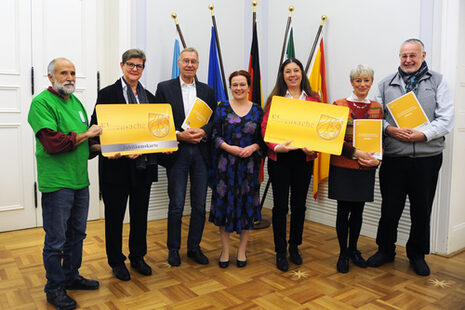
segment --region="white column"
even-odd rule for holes
[[[446,148],[443,154],[443,164],[441,169],[433,212],[431,226],[432,246],[431,251],[443,254],[449,254],[465,246],[465,211],[463,211],[463,202],[465,198],[465,191],[459,187],[465,182],[465,171],[463,161],[459,156],[465,149],[458,138],[464,139],[465,117],[456,117],[456,126],[452,133],[446,136]],[[461,107],[456,85],[459,60],[459,55],[464,52],[459,53],[459,29],[461,24],[463,38],[463,21],[460,21],[460,17],[465,18],[464,5],[458,0],[449,0],[443,1],[435,0],[434,43],[434,58],[436,66],[432,69],[443,74],[455,99],[457,115],[465,113],[465,108]],[[462,94],[462,102],[464,98]]]

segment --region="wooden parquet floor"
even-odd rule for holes
[[[181,252],[182,263],[180,267],[169,267],[166,262],[167,252],[165,247],[166,231],[166,220],[150,221],[148,229],[148,253],[145,260],[153,267],[153,276],[142,276],[130,269],[132,279],[128,282],[122,282],[114,278],[106,260],[104,241],[104,221],[89,222],[85,241],[83,265],[80,270],[81,275],[101,281],[98,291],[69,291],[70,295],[76,299],[81,309],[287,309],[465,309],[465,252],[450,258],[433,255],[426,257],[433,273],[428,277],[417,277],[410,267],[403,248],[399,247],[395,262],[376,269],[372,268],[362,269],[352,265],[349,274],[338,274],[335,267],[338,256],[338,247],[334,228],[307,221],[305,225],[304,241],[301,247],[304,263],[300,266],[291,265],[290,271],[283,273],[276,268],[271,228],[252,232],[248,248],[248,266],[240,269],[232,263],[228,269],[220,269],[217,264],[221,249],[217,228],[210,223],[206,224],[202,245],[204,252],[210,259],[210,264],[205,266],[198,265],[187,258],[185,250],[188,216],[183,220],[183,240]],[[41,228],[0,233],[0,309],[53,309],[47,304],[43,290],[45,276],[41,255],[44,233]],[[358,246],[366,259],[377,250],[374,240],[361,236]],[[127,254],[128,228],[125,224],[124,250]],[[232,254],[238,244],[238,236],[232,236]],[[270,218],[269,209],[264,212]]]

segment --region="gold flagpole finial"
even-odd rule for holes
[[[292,15],[292,13],[294,10],[295,9],[294,6],[290,5],[292,6],[289,6],[288,10],[289,8],[289,17],[293,16]]]
[[[256,12],[256,7],[258,3],[256,2],[258,1],[252,1],[253,11],[254,12]]]
[[[319,25],[323,25],[325,22],[327,18],[327,16],[326,15],[322,15],[321,18],[321,24]]]
[[[211,15],[214,16],[214,10],[213,12],[214,8],[214,5],[213,4],[209,4],[208,8],[209,8],[210,11],[211,9]]]
[[[171,15],[171,16],[174,20],[176,25],[177,24],[178,24],[177,18],[177,14],[173,12]]]

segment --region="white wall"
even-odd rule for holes
[[[212,21],[208,5],[213,2],[209,0],[183,1],[178,0],[169,2],[161,1],[147,1],[146,8],[147,32],[146,52],[147,56],[146,85],[149,90],[154,91],[158,82],[171,78],[171,70],[174,41],[176,34],[175,24],[171,16],[171,12],[177,12],[178,20],[187,45],[196,48],[199,53],[200,64],[197,75],[200,81],[207,82],[209,53]],[[244,42],[243,38],[244,24],[244,1],[216,1],[214,10],[216,17],[226,76],[231,72],[237,69],[244,69]]]
[[[278,66],[287,15],[289,5],[294,5],[295,9],[293,15],[294,39],[296,50],[296,57],[302,61],[305,65],[318,27],[321,21],[321,15],[327,15],[324,31],[326,43],[325,48],[327,75],[328,96],[330,101],[348,96],[352,90],[349,81],[349,70],[359,63],[366,64],[374,68],[375,74],[375,83],[379,81],[385,76],[395,71],[398,65],[398,51],[400,43],[408,37],[418,37],[420,22],[420,1],[406,1],[400,0],[382,1],[378,0],[332,1],[319,0],[315,1],[296,0],[292,1],[285,1],[271,1],[270,10],[270,20],[277,21],[269,24],[269,32],[277,35],[270,36],[268,48],[270,54],[268,65],[270,69],[269,76],[273,84]],[[374,96],[374,86],[369,96]]]

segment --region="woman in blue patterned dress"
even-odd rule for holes
[[[233,99],[228,102],[221,102],[214,113],[212,136],[213,145],[212,158],[213,164],[210,176],[210,185],[212,189],[212,197],[209,221],[219,227],[220,235],[223,249],[219,261],[219,267],[224,268],[229,267],[229,234],[234,231],[240,235],[240,243],[237,252],[236,263],[238,267],[243,267],[247,264],[246,249],[249,233],[253,227],[254,221],[261,220],[259,190],[259,167],[262,154],[261,147],[263,143],[260,130],[260,126],[263,112],[260,106],[251,102],[247,98],[250,85],[250,75],[244,70],[232,72],[229,78],[230,87]]]

